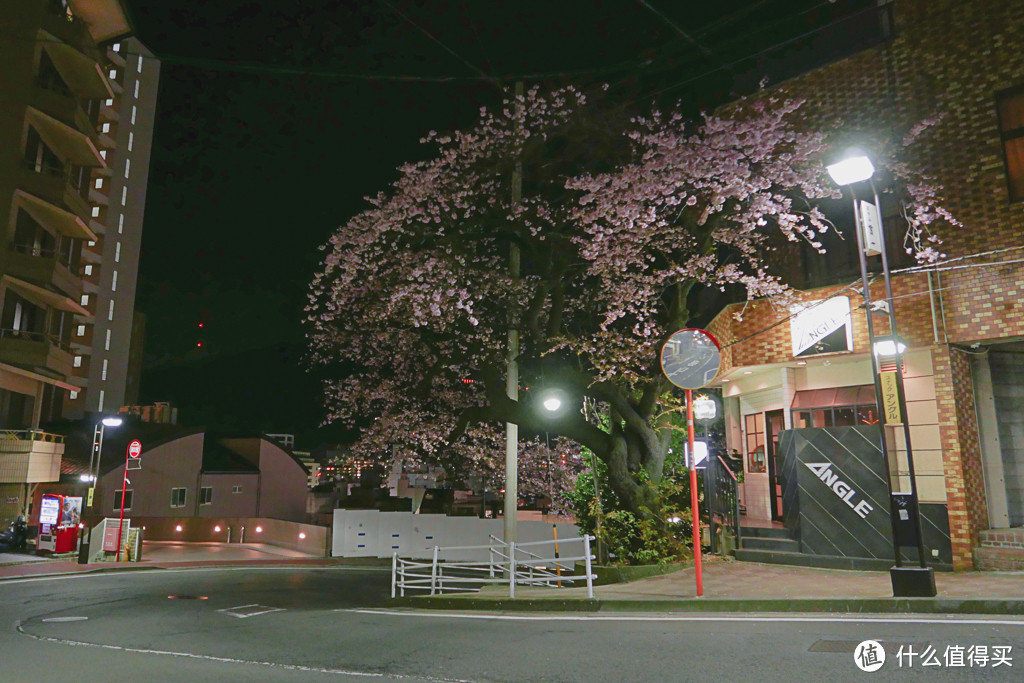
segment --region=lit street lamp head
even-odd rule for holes
[[[550,396],[545,398],[542,405],[546,410],[550,412],[554,412],[558,411],[561,407],[562,403],[560,399],[556,396]]]
[[[123,423],[123,419],[119,417],[108,417],[102,419],[103,426],[112,427],[118,427]]]
[[[851,148],[839,160],[834,163],[827,165],[827,171],[835,183],[840,186],[844,186],[864,181],[870,179],[874,173],[874,167],[870,159],[861,149]]]

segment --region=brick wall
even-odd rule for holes
[[[919,120],[941,114],[941,121],[905,152],[907,162],[935,177],[947,198],[945,203],[964,227],[937,225],[933,227],[954,267],[935,274],[931,282],[922,274],[894,276],[898,331],[911,348],[931,348],[955,563],[956,568],[968,568],[979,531],[989,526],[970,368],[966,354],[955,346],[1024,338],[1024,263],[1011,263],[1024,257],[1024,203],[1009,202],[995,98],[997,92],[1024,83],[1024,2],[1017,0],[895,0],[895,36],[891,41],[780,84],[788,94],[808,100],[804,110],[810,125],[826,125],[838,118],[843,122],[836,139],[895,140]],[[708,327],[724,345],[722,372],[738,367],[793,362],[787,309],[765,301],[727,307]],[[855,353],[868,352],[865,318],[858,291],[851,291]],[[796,293],[798,301],[821,300],[842,290],[842,285]],[[888,239],[899,239],[901,225],[886,222]],[[880,283],[871,286],[873,298],[883,297]],[[732,316],[742,310],[742,323]],[[875,332],[886,332],[884,321]]]

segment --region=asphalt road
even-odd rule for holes
[[[387,606],[388,570],[357,568],[237,568],[161,571],[0,581],[0,681],[54,680],[99,681],[392,681],[817,681],[890,680],[894,681],[955,680],[1020,681],[1024,676],[1024,619],[902,616],[751,615],[620,614],[616,613],[482,614],[396,611]],[[1013,665],[946,667],[946,648],[1009,647]],[[862,673],[854,663],[853,649],[866,638],[881,641],[889,657],[883,667],[874,673]],[[924,667],[920,658],[900,667],[895,655],[901,645],[920,653],[932,647],[940,665]]]

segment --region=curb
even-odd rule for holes
[[[705,599],[657,600],[525,598],[517,599],[502,598],[444,597],[417,596],[393,599],[394,606],[422,609],[517,612],[645,612],[718,613],[811,613],[872,614],[902,613],[909,614],[963,614],[1024,615],[1024,599],[893,598],[805,599]]]

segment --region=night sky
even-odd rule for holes
[[[804,33],[874,2],[868,0],[723,0],[713,3],[681,3],[674,0],[556,0],[413,2],[408,0],[265,2],[261,0],[218,0],[208,3],[126,0],[139,37],[163,62],[136,306],[149,317],[141,402],[172,400],[185,425],[299,434],[301,449],[347,435],[316,429],[322,416],[317,379],[304,371],[302,319],[306,288],[317,266],[320,246],[338,226],[366,207],[362,198],[380,191],[397,177],[396,167],[429,151],[417,142],[429,130],[445,131],[472,124],[480,107],[498,104],[501,86],[522,77],[526,84],[591,86],[610,82],[612,96],[639,104],[683,98],[694,112],[750,88],[767,72],[781,78],[827,49],[842,49],[841,36]],[[762,55],[762,50],[792,37],[794,45]]]

